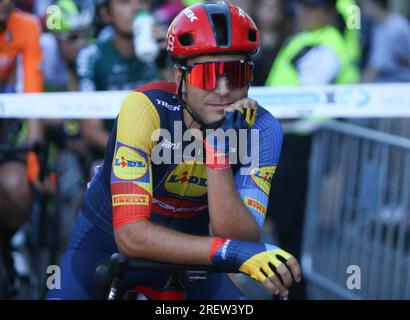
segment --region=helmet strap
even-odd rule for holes
[[[185,71],[183,69],[182,74],[182,76],[178,86],[178,96],[182,104],[183,109],[187,110],[187,111],[190,115],[192,117],[192,121],[189,126],[188,128],[190,129],[193,123],[193,122],[197,122],[199,126],[199,130],[204,133],[205,129],[206,129],[207,125],[188,105],[184,99],[182,91],[183,83],[185,75]]]

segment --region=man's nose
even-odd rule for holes
[[[227,95],[230,91],[230,86],[228,81],[226,77],[224,76],[222,76],[218,79],[217,86],[214,91],[217,94],[222,96]]]

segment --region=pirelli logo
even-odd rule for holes
[[[112,196],[112,200],[113,206],[128,205],[147,205],[149,204],[149,200],[148,195],[125,194],[120,194],[118,195],[114,195]]]
[[[260,213],[264,216],[266,215],[266,211],[267,211],[266,207],[260,202],[254,199],[247,197],[245,197],[245,203],[249,208],[253,208],[254,209]]]

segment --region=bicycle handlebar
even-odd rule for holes
[[[95,277],[97,289],[97,298],[102,299],[115,300],[120,298],[120,287],[121,281],[127,271],[144,271],[165,272],[169,273],[171,279],[178,282],[178,271],[185,271],[190,281],[191,280],[206,279],[206,273],[240,273],[240,271],[232,267],[208,265],[192,265],[165,263],[162,263],[149,260],[129,258],[119,253],[115,253],[111,257],[109,262],[98,265],[95,272]],[[288,297],[280,296],[280,300],[288,300]]]
[[[120,283],[127,271],[144,271],[165,272],[176,277],[178,271],[184,271],[194,279],[206,278],[206,273],[236,273],[240,272],[232,267],[224,267],[208,265],[189,265],[179,264],[163,263],[141,259],[129,258],[119,253],[115,253],[111,257],[108,263],[103,263],[97,266],[95,273],[95,277],[97,288],[97,296],[101,299],[105,299],[114,300],[119,298]],[[108,288],[109,292],[108,295],[105,294]]]

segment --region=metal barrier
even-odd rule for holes
[[[384,132],[403,137],[410,139],[410,118],[377,118],[371,119],[350,119],[349,122],[375,130]]]
[[[317,299],[410,299],[410,139],[344,122],[329,121],[314,134],[310,162],[310,173],[308,199],[306,210],[302,262],[304,275],[308,282],[309,298]],[[355,276],[355,286],[349,288],[349,278]],[[349,274],[349,266],[356,266],[355,273]]]

